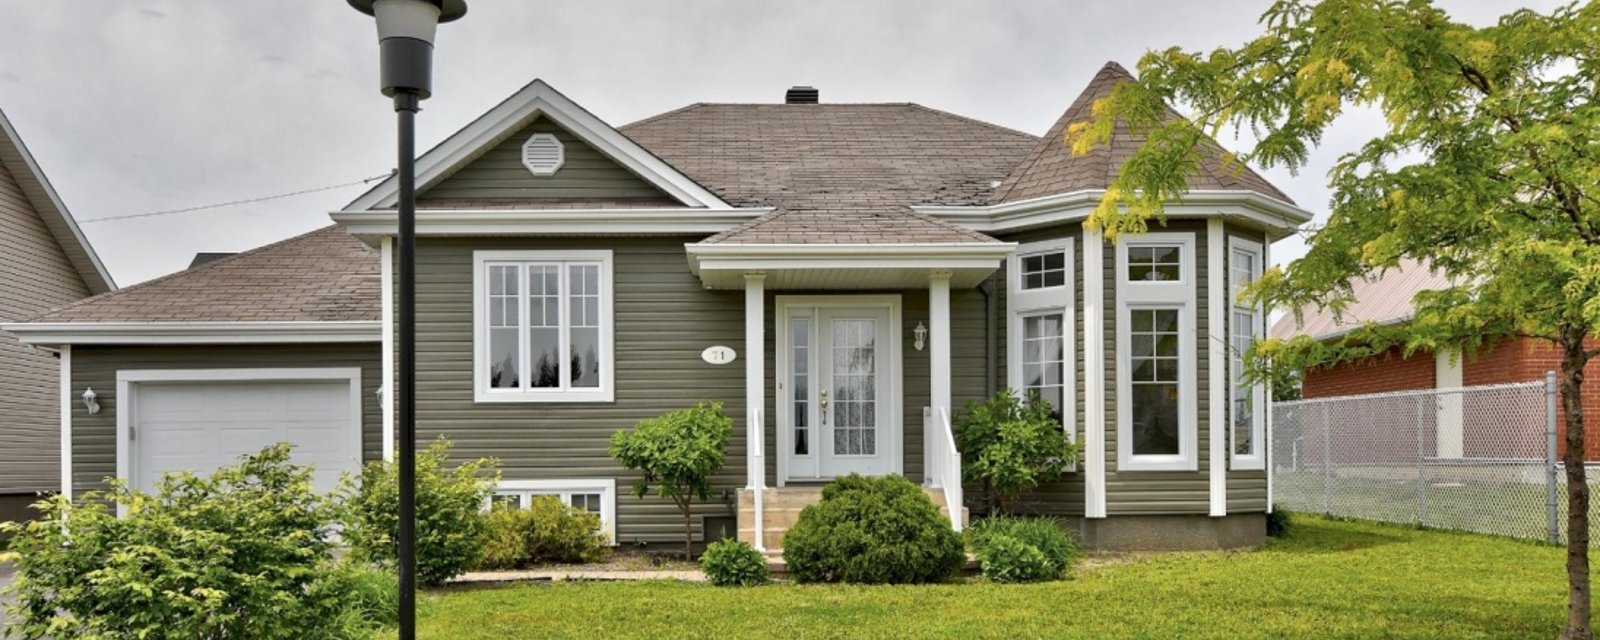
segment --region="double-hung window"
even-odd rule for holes
[[[1192,233],[1159,232],[1125,238],[1116,246],[1117,292],[1117,430],[1118,468],[1122,470],[1197,470],[1196,444],[1198,439],[1195,242]]]
[[[1265,388],[1259,384],[1248,384],[1244,375],[1245,355],[1263,330],[1263,314],[1261,309],[1239,299],[1240,291],[1260,277],[1263,259],[1263,248],[1261,244],[1238,238],[1229,238],[1229,346],[1231,462],[1233,468],[1255,470],[1264,469],[1263,447],[1265,440]]]
[[[474,253],[475,331],[475,397],[478,402],[610,402],[614,396],[614,366],[612,332],[612,252],[599,251],[481,251]]]
[[[1071,238],[1023,244],[1007,261],[1007,336],[1008,386],[1025,397],[1048,403],[1054,416],[1061,422],[1069,437],[1075,438],[1076,410],[1074,295],[1073,243]]]

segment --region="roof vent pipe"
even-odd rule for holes
[[[818,104],[819,100],[819,90],[810,86],[794,86],[786,91],[785,104]]]

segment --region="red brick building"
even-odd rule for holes
[[[1447,354],[1415,353],[1406,357],[1398,348],[1369,359],[1303,372],[1302,393],[1306,399],[1403,391],[1450,388],[1543,380],[1547,371],[1559,371],[1560,355],[1552,344],[1532,339],[1510,339],[1473,353],[1452,357]],[[1286,338],[1304,334],[1328,341],[1368,322],[1386,324],[1408,321],[1412,312],[1410,301],[1418,291],[1445,286],[1447,282],[1423,268],[1414,266],[1391,271],[1372,281],[1363,281],[1355,286],[1357,301],[1337,319],[1329,313],[1306,310],[1299,325],[1292,313],[1279,319],[1270,330],[1273,337]],[[1583,391],[1584,417],[1588,431],[1586,459],[1600,461],[1600,381],[1600,359],[1587,366]],[[1488,433],[1496,431],[1493,417],[1467,416],[1460,452],[1464,456],[1485,455],[1510,448],[1503,442],[1490,442]],[[1564,422],[1558,410],[1558,443],[1564,442]],[[1528,447],[1541,448],[1530,442]]]

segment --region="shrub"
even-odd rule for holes
[[[1288,534],[1293,524],[1291,515],[1289,512],[1275,506],[1273,509],[1266,514],[1266,535],[1269,537],[1282,537]]]
[[[981,403],[969,402],[953,423],[953,430],[963,459],[962,474],[965,481],[981,484],[1000,513],[1007,513],[1023,492],[1063,476],[1077,457],[1077,448],[1068,437],[1054,408],[1032,393],[1025,402],[1010,390],[1003,390]]]
[[[495,509],[489,516],[482,556],[477,567],[489,570],[519,569],[546,563],[574,563],[593,562],[604,556],[609,540],[600,530],[599,515],[568,506],[553,496],[535,496],[527,509],[508,507]]]
[[[980,520],[968,529],[968,541],[980,560],[984,576],[998,582],[1018,582],[1059,579],[1065,577],[1076,560],[1077,550],[1073,540],[1053,518],[994,517]],[[1035,571],[1032,554],[1017,550],[1017,544],[1038,552],[1038,559],[1044,563]]]
[[[164,476],[154,494],[143,493],[115,480],[109,492],[89,492],[76,503],[60,496],[39,503],[44,517],[28,525],[7,525],[15,537],[17,579],[10,590],[9,634],[22,639],[151,637],[178,640],[243,637],[267,639],[356,637],[370,633],[373,623],[348,612],[363,608],[364,595],[335,567],[331,503],[311,489],[311,470],[288,464],[288,445],[275,445],[204,478],[185,473]]]
[[[866,477],[853,474],[834,481],[824,488],[821,501],[805,508],[784,539],[784,557],[793,576],[800,582],[917,583],[942,581],[957,571],[965,560],[962,541],[920,487],[901,477]]]
[[[681,512],[684,525],[685,559],[692,559],[693,530],[691,509],[694,499],[709,499],[711,477],[722,468],[727,444],[732,432],[732,420],[723,411],[721,403],[700,403],[689,409],[675,411],[639,422],[633,431],[619,431],[612,435],[609,454],[626,468],[642,472],[641,482],[632,488],[635,495],[642,498],[654,490],[657,495],[671,499]]]
[[[769,580],[766,556],[748,544],[738,540],[722,540],[710,543],[700,560],[701,566],[711,584],[718,586],[755,586],[766,584]]]
[[[392,627],[398,623],[399,593],[398,577],[396,572],[362,564],[344,563],[329,573],[319,588],[307,596],[312,599],[324,598],[329,594],[346,594],[345,605],[336,612],[333,627],[342,634],[337,637],[369,638],[371,629],[378,627]]]
[[[416,543],[417,581],[424,586],[437,586],[462,573],[477,562],[488,522],[483,507],[498,480],[495,460],[481,459],[448,469],[450,442],[442,437],[416,456],[415,478],[416,494]],[[345,497],[344,538],[349,544],[354,559],[389,568],[396,566],[398,526],[398,464],[388,461],[375,461],[365,465],[358,478],[346,478],[341,490]]]

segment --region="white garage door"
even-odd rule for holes
[[[321,492],[335,487],[342,473],[358,471],[360,455],[359,390],[356,382],[346,379],[288,379],[217,381],[157,381],[129,382],[132,396],[130,474],[137,489],[152,490],[163,473],[180,470],[206,474],[273,443],[290,442],[292,462],[315,466],[314,486]]]

